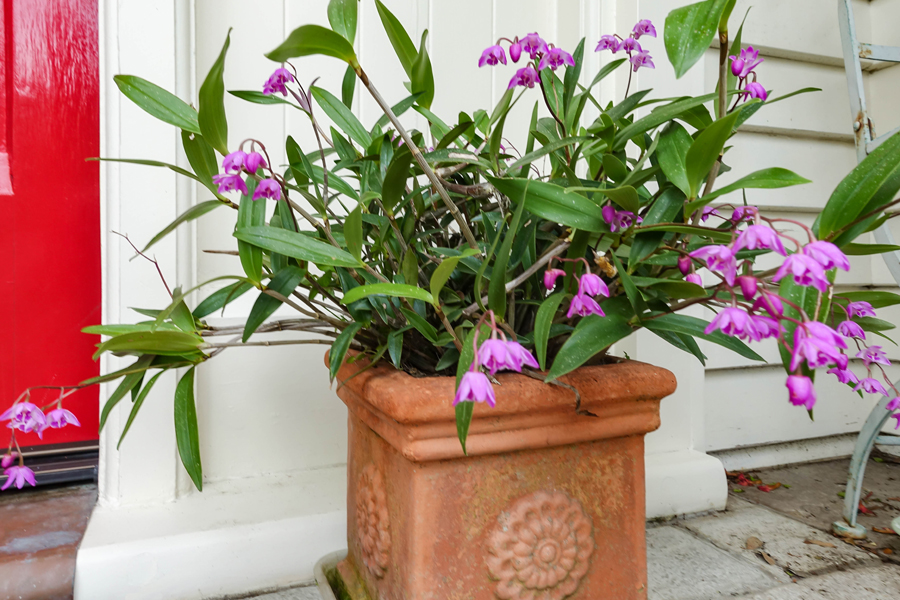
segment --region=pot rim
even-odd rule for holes
[[[466,447],[469,456],[548,447],[633,435],[642,435],[659,427],[659,401],[676,390],[675,376],[668,370],[635,361],[624,361],[620,363],[582,367],[560,378],[561,385],[551,385],[514,373],[499,373],[495,387],[496,407],[476,403],[469,428]],[[378,365],[369,369],[366,360],[344,364],[338,374],[339,385],[337,392],[351,413],[407,458],[418,462],[465,457],[457,435],[455,407],[451,406],[455,390],[454,376],[415,378],[389,365]],[[575,388],[580,392],[580,408],[576,404]]]

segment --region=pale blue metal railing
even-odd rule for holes
[[[873,124],[868,115],[863,78],[861,59],[900,63],[900,48],[861,43],[857,39],[851,0],[838,0],[839,24],[850,99],[850,105],[858,159],[859,163],[875,148],[892,135],[898,132],[900,128],[879,137],[875,136]],[[857,439],[850,465],[843,512],[844,521],[837,521],[832,524],[835,533],[863,540],[867,535],[867,529],[856,521],[862,491],[862,484],[869,455],[876,444],[900,446],[900,437],[880,434],[891,414],[885,407],[891,398],[883,397],[868,417]],[[900,252],[889,252],[882,255],[893,278],[900,286]],[[874,232],[875,241],[880,244],[896,244],[888,227],[885,223]],[[900,534],[900,516],[892,521],[892,528]],[[900,386],[900,382],[894,384]]]

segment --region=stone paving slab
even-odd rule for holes
[[[829,531],[833,522],[842,518],[844,500],[841,496],[845,489],[849,465],[849,458],[776,468],[748,471],[768,484],[779,483],[789,485],[766,493],[750,486],[742,487],[729,481],[732,494],[736,488],[742,491],[739,498],[771,508],[785,515],[822,530]],[[900,465],[880,458],[867,461],[863,484],[865,497],[872,492],[864,504],[873,514],[860,514],[857,521],[869,530],[868,540],[875,543],[878,549],[890,548],[894,556],[900,556],[900,536],[875,532],[873,528],[889,529],[893,518],[900,516]]]
[[[749,596],[741,596],[746,600],[894,600],[900,597],[900,566],[887,565],[836,572],[786,585]]]
[[[0,598],[22,600],[69,600],[72,595],[77,549],[86,527],[97,496],[96,484],[52,486],[19,490],[10,489],[0,494],[0,592]]]
[[[682,526],[722,548],[741,554],[749,559],[759,560],[768,555],[779,569],[789,569],[792,573],[805,577],[838,569],[846,569],[880,564],[880,560],[869,553],[846,543],[822,531],[764,508],[730,497],[726,511],[709,516],[683,521]],[[759,549],[747,549],[747,539],[754,537],[764,543]],[[814,540],[827,544],[834,544],[834,548],[805,543],[805,540]]]
[[[647,529],[648,600],[714,600],[764,590],[780,585],[781,581],[766,572],[762,567],[722,550],[684,530],[673,526],[663,526]]]

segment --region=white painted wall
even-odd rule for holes
[[[197,399],[204,470],[204,493],[195,493],[178,461],[172,426],[172,376],[159,381],[119,452],[114,447],[128,413],[114,410],[101,442],[100,499],[78,557],[76,598],[200,598],[310,580],[315,559],[344,545],[346,410],[328,386],[320,346],[231,350],[197,370]],[[724,507],[725,485],[721,462],[705,453],[856,432],[872,405],[821,378],[815,423],[787,402],[773,347],[760,351],[777,363],[760,367],[701,343],[710,360],[706,368],[645,331],[616,346],[634,358],[670,368],[678,376],[679,390],[662,404],[662,428],[647,437],[648,516],[658,516]],[[219,51],[229,26],[234,28],[226,69],[226,89],[259,89],[274,66],[262,56],[301,23],[326,23],[326,0],[258,0],[251,5],[235,0],[101,0],[102,155],[181,161],[176,133],[121,98],[110,77],[117,73],[139,74],[190,100]],[[841,177],[855,165],[835,6],[831,0],[754,0],[743,41],[761,48],[767,59],[759,74],[776,95],[814,84],[824,91],[776,104],[757,114],[737,137],[727,160],[736,167],[721,183],[766,166],[785,166],[815,181],[810,185],[781,191],[748,193],[748,199],[772,213],[809,222]],[[561,47],[572,49],[582,35],[588,38],[584,77],[588,79],[612,56],[590,52],[601,33],[627,33],[638,18],[651,18],[661,33],[665,15],[682,0],[386,0],[416,40],[426,27],[438,87],[434,111],[451,121],[459,111],[494,105],[514,69],[477,69],[479,51],[497,37],[537,31]],[[102,166],[104,281],[104,318],[108,323],[138,319],[127,307],[161,305],[167,301],[151,264],[132,260],[128,247],[110,231],[128,232],[137,244],[146,241],[187,206],[206,199],[205,193],[164,170],[107,163]],[[233,212],[220,209],[157,246],[155,252],[171,284],[191,285],[241,268],[235,257],[202,253],[207,249],[232,249]],[[304,115],[286,107],[258,106],[227,98],[231,145],[251,135],[265,142],[274,161],[283,164],[282,142],[288,132],[308,151],[315,143]],[[357,48],[361,63],[386,98],[392,103],[406,96],[403,74],[384,34],[372,2],[362,0]],[[714,49],[689,73],[676,82],[660,39],[646,42],[658,69],[639,73],[631,89],[654,88],[659,95],[701,94],[713,88],[717,61]],[[900,0],[856,3],[860,39],[896,45]],[[900,80],[892,69],[867,74],[877,128],[884,132],[900,124],[892,99]],[[337,92],[345,67],[333,58],[309,57],[295,61],[305,83],[319,76],[321,85]],[[894,285],[881,262],[854,258],[854,271],[838,281],[846,287]],[[782,462],[807,456],[799,446],[775,452],[746,451],[728,464]],[[505,125],[514,143],[521,144],[536,93],[521,102]],[[620,99],[628,77],[623,70],[601,84],[601,101]],[[357,90],[354,108],[365,125],[377,119],[377,106]],[[238,319],[249,310],[250,294],[227,310],[225,320]],[[817,443],[818,458],[844,446]],[[423,127],[420,117],[407,115],[409,126]],[[750,2],[740,0],[734,14],[743,14]],[[106,359],[104,370],[119,368],[118,361]],[[885,311],[885,317],[897,321],[900,311]]]

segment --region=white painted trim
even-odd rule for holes
[[[650,454],[645,457],[646,499],[646,515],[648,519],[688,514],[713,510],[724,510],[727,498],[727,483],[722,463],[715,457],[693,450],[683,450],[674,452]]]
[[[797,463],[810,462],[850,456],[853,452],[857,437],[857,433],[838,435],[780,443],[751,446],[718,451],[709,453],[722,462],[727,470],[734,471],[767,468]]]
[[[174,6],[175,16],[174,22],[175,36],[174,59],[175,83],[174,94],[181,98],[195,98],[195,80],[195,5],[194,0],[175,0]],[[196,284],[196,221],[188,226],[178,227],[175,232],[176,248],[176,283],[186,289]],[[177,215],[181,214],[190,208],[196,201],[196,186],[187,177],[177,177],[176,182],[175,201]],[[181,463],[176,452],[176,472],[175,491],[177,496],[189,495],[195,491],[193,483]],[[176,140],[176,164],[187,170],[191,170],[181,144],[181,139]],[[190,306],[195,306],[196,293],[191,293],[187,299]],[[179,379],[186,373],[187,369],[177,369],[177,375]],[[198,411],[203,409],[198,406]]]
[[[119,95],[113,91],[112,76],[119,72],[118,49],[118,2],[114,0],[100,0],[98,7],[99,41],[100,117],[100,157],[119,156]],[[116,194],[110,192],[119,188],[119,164],[100,161],[100,224],[101,270],[101,313],[103,322],[119,322],[120,257],[117,244],[110,242],[108,231],[119,228],[119,205],[114,200]],[[98,502],[102,505],[118,496],[118,478],[119,464],[117,460],[110,460],[110,452],[115,452],[114,445],[111,449],[106,440],[101,437],[98,476],[99,497]],[[100,357],[100,373],[110,372],[110,356],[105,354]],[[100,387],[99,398],[102,405],[108,395],[107,384]]]
[[[312,581],[314,564],[325,554],[346,547],[346,469],[342,466],[288,475],[261,477],[254,488],[244,482],[222,482],[205,486],[203,493],[182,497],[173,503],[123,507],[96,507],[77,557],[74,600],[142,600],[146,599],[193,600],[292,585]]]

